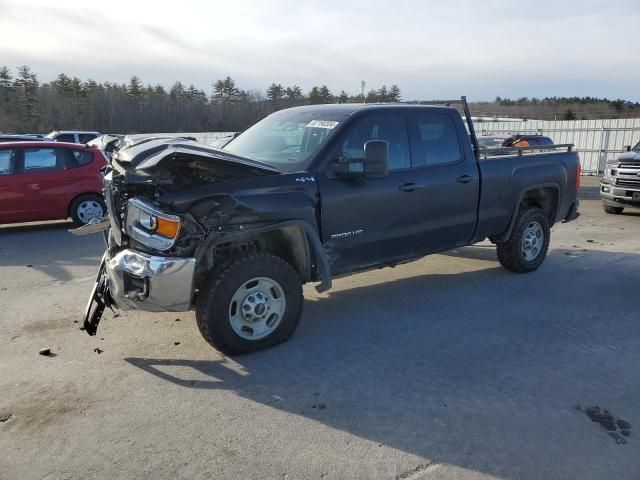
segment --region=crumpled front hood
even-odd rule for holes
[[[184,157],[192,157],[205,162],[210,161],[217,163],[227,163],[239,167],[245,167],[258,173],[279,173],[279,171],[267,164],[238,156],[199,142],[187,137],[168,137],[137,135],[125,137],[120,140],[119,150],[111,158],[121,164],[139,171],[150,170],[167,161]]]

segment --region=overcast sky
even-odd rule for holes
[[[464,93],[473,100],[492,99],[499,96],[596,96],[640,101],[640,0],[492,0],[352,1],[322,0],[204,1],[186,0],[166,2],[108,0],[104,2],[66,0],[48,1],[0,0],[0,65],[5,64],[15,72],[16,65],[28,64],[37,72],[41,81],[49,81],[61,72],[80,77],[122,82],[137,74],[145,83],[171,85],[176,79],[211,92],[212,81],[230,74],[241,88],[265,90],[271,82],[300,86],[306,91],[313,85],[325,83],[334,91],[359,92],[361,79],[367,81],[367,89],[398,83],[406,100],[456,97]]]

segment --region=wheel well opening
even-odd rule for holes
[[[310,248],[308,239],[304,231],[298,227],[284,227],[279,229],[258,233],[250,236],[239,241],[222,244],[216,247],[214,254],[217,263],[224,262],[224,259],[244,252],[259,251],[266,252],[284,259],[298,272],[303,283],[315,280],[318,278],[314,254]]]
[[[529,190],[531,191],[526,192],[520,203],[520,207],[536,207],[541,209],[549,221],[551,226],[555,221],[556,209],[557,211],[558,194],[556,189],[548,187]]]

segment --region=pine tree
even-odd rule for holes
[[[3,65],[4,66],[0,66],[0,98],[2,102],[6,104],[9,100],[9,96],[12,90],[12,77],[11,72],[9,68]]]
[[[25,130],[33,130],[36,125],[37,113],[37,98],[39,83],[37,79],[37,75],[31,71],[30,67],[23,65],[18,68],[18,73],[13,85],[18,95],[21,118]]]
[[[303,96],[302,91],[300,87],[296,85],[292,85],[294,86],[287,87],[285,91],[285,93],[288,99],[296,102],[302,100]]]
[[[401,92],[399,87],[395,84],[393,84],[390,88],[388,95],[388,101],[393,102],[400,102],[401,100]]]
[[[280,84],[272,83],[267,90],[267,98],[272,101],[276,101],[284,97],[285,91],[284,87]]]

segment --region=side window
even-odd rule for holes
[[[0,175],[7,175],[13,173],[14,168],[13,165],[13,149],[0,149]]]
[[[72,150],[72,153],[75,159],[75,163],[79,166],[89,165],[93,160],[93,156],[91,152],[87,151],[79,150]]]
[[[410,167],[410,150],[407,130],[405,121],[402,115],[371,114],[359,120],[348,135],[347,139],[343,142],[340,154],[344,157],[355,159],[363,159],[364,153],[364,144],[371,140],[382,140],[389,143],[389,170],[396,170]]]
[[[24,154],[24,160],[23,167],[25,172],[35,172],[45,170],[51,170],[58,169],[63,167],[63,162],[59,159],[55,149],[51,148],[26,148],[23,150]]]
[[[422,114],[416,115],[418,148],[412,164],[413,167],[439,165],[457,162],[462,158],[459,141],[453,119],[447,114],[433,114]]]
[[[79,143],[85,144],[86,143],[96,138],[96,135],[94,134],[78,134],[79,139]]]
[[[56,136],[55,141],[60,142],[67,142],[74,143],[76,142],[74,134],[58,134],[60,135]]]

